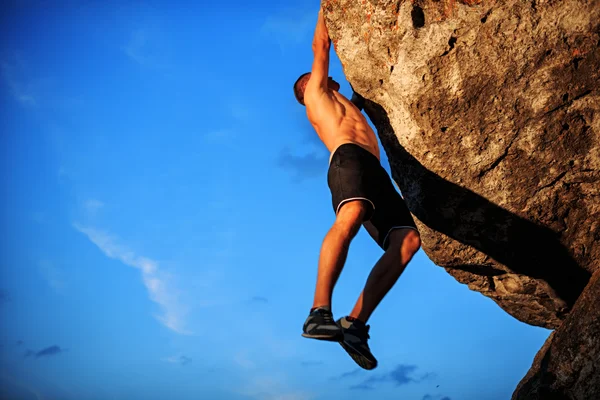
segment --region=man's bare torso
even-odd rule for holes
[[[329,151],[333,152],[341,145],[347,143],[354,143],[366,149],[380,159],[380,152],[376,136],[364,116],[356,106],[344,96],[337,91],[329,89],[320,96],[317,100],[307,104],[307,112],[308,118],[322,141]]]

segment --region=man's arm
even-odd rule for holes
[[[352,103],[361,111],[363,110],[365,102],[365,100],[361,95],[356,92],[355,91],[351,83],[350,86],[353,92],[351,100]]]
[[[325,22],[322,9],[318,13],[318,18],[312,45],[314,56],[310,80],[307,85],[307,91],[315,91],[322,92],[327,90],[328,84],[329,57],[330,45],[331,42]]]

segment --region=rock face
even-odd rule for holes
[[[565,321],[560,328],[553,332],[535,358],[532,368],[519,385],[513,395],[512,400],[557,400],[562,399],[587,400],[600,398],[600,334],[600,308],[597,303],[600,298],[600,272],[597,271]]]
[[[424,252],[460,282],[494,300],[502,309],[525,323],[555,329],[565,319],[594,272],[600,268],[600,0],[412,0],[322,0],[322,5],[331,37],[347,77],[354,89],[368,100],[366,110],[375,126],[388,156],[394,177],[420,229]]]
[[[556,330],[549,338],[513,396],[513,400],[571,399],[583,400],[600,399],[600,177],[600,0],[321,0],[329,32],[346,75],[356,91],[367,99],[366,111],[375,126],[392,167],[393,176],[418,224],[425,253],[458,281],[494,300],[506,312],[526,323]]]

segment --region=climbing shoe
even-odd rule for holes
[[[356,319],[351,320],[346,317],[338,319],[337,324],[342,328],[344,339],[340,343],[344,349],[359,366],[367,370],[371,370],[377,367],[377,361],[372,354],[368,345],[369,333],[368,334],[370,326]]]
[[[310,312],[310,313],[304,324],[302,336],[308,338],[330,341],[341,341],[344,337],[342,330],[336,323],[333,318],[331,311],[325,308],[316,308]]]

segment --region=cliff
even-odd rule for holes
[[[494,300],[506,312],[528,324],[557,330],[569,316],[594,272],[600,269],[600,0],[360,0],[322,0],[322,5],[335,50],[354,89],[367,99],[366,111],[375,126],[391,165],[393,176],[414,216],[422,236],[423,249],[434,263],[446,269],[456,280]]]

